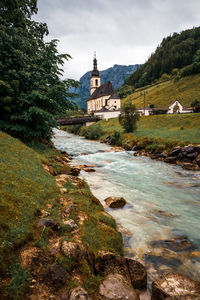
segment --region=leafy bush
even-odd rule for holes
[[[123,143],[122,142],[121,135],[119,131],[114,131],[114,132],[111,136],[111,144],[119,146]]]
[[[135,105],[133,104],[131,100],[127,100],[123,105],[121,109],[121,113],[119,116],[119,121],[122,126],[123,127],[125,132],[132,132],[137,128],[136,125],[136,124],[139,119],[139,114],[136,109]]]
[[[103,131],[102,127],[98,124],[96,124],[86,127],[82,127],[81,132],[80,130],[80,135],[84,136],[88,139],[95,140],[102,136],[104,132]]]

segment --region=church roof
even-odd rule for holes
[[[96,99],[103,96],[114,95],[115,93],[115,92],[112,85],[110,81],[109,81],[105,83],[95,90],[93,94],[92,94],[88,100],[88,101],[94,99]]]
[[[120,97],[115,93],[108,98],[110,99],[120,99]]]

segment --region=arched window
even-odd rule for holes
[[[98,79],[96,79],[95,81],[96,87],[98,84]]]

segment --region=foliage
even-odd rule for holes
[[[125,132],[132,132],[137,128],[136,125],[136,124],[139,119],[139,114],[136,110],[136,108],[134,104],[130,101],[126,101],[123,105],[121,110],[121,114],[119,116],[119,121],[123,128],[124,128]]]
[[[163,39],[161,43],[157,48],[155,52],[150,57],[147,62],[143,65],[135,72],[129,77],[125,80],[125,84],[121,87],[120,92],[127,92],[127,86],[132,86],[130,87],[137,88],[142,87],[153,83],[164,75],[165,73],[164,77],[168,76],[172,73],[174,77],[175,70],[183,68],[188,66],[182,75],[183,76],[200,72],[199,57],[200,59],[200,27],[196,27],[189,30],[182,31],[180,34],[175,33]]]
[[[192,109],[193,107],[194,112],[200,112],[200,101],[198,100],[194,100],[191,104]]]
[[[61,81],[59,77],[63,74],[61,67],[64,63],[64,61],[69,59],[71,55],[65,54],[59,54],[57,48],[57,40],[53,40],[47,43],[44,42],[44,38],[48,33],[47,25],[31,20],[31,16],[37,12],[37,1],[33,0],[15,0],[13,1],[1,1],[0,20],[0,117],[0,129],[12,135],[23,139],[43,137],[49,139],[51,134],[51,127],[56,126],[55,115],[59,114],[64,110],[75,107],[65,98],[69,96],[68,92],[69,86],[77,86],[75,81],[71,80],[67,80]]]
[[[114,145],[120,146],[122,144],[121,135],[119,131],[114,131],[114,132],[111,136],[111,144]]]
[[[62,128],[60,129],[67,131],[67,132],[75,134],[79,134],[80,130],[81,130],[82,126],[81,124],[78,124],[74,125],[62,126]]]
[[[88,139],[95,140],[99,138],[99,137],[103,135],[103,131],[102,127],[98,124],[94,124],[94,125],[86,127],[85,126],[81,128],[80,135],[84,136]]]

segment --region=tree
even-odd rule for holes
[[[119,121],[123,128],[124,128],[125,132],[132,132],[137,128],[136,125],[136,124],[139,119],[139,114],[137,111],[135,105],[131,102],[133,101],[127,100],[123,105],[121,110],[121,114],[119,116]]]
[[[57,50],[57,40],[53,40],[47,43],[44,42],[44,36],[48,34],[48,29],[46,24],[36,22],[31,20],[31,16],[37,12],[37,0],[0,0],[0,103],[0,130],[4,131],[14,136],[24,139],[29,139],[42,137],[48,139],[51,137],[52,127],[56,126],[55,116],[69,108],[73,108],[73,105],[66,99],[68,95],[68,88],[71,86],[77,86],[76,81],[63,80],[59,79],[63,72],[61,68],[65,61],[72,57],[67,54],[59,54]]]
[[[194,112],[200,112],[200,101],[199,100],[195,100],[191,103],[191,107],[192,107]]]

